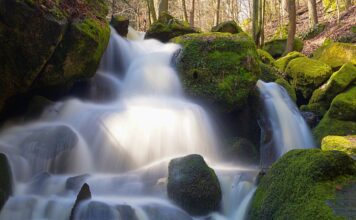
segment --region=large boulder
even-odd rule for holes
[[[110,23],[111,26],[115,29],[118,34],[124,37],[127,37],[129,25],[129,19],[123,16],[115,15],[117,16],[112,16]]]
[[[78,79],[86,78],[94,75],[99,64],[101,56],[105,49],[109,39],[109,27],[105,19],[107,8],[103,0],[95,1],[91,0],[81,1],[71,1],[69,4],[66,0],[44,2],[20,0],[19,1],[7,0],[0,0],[0,46],[1,50],[0,57],[0,76],[2,80],[0,82],[0,113],[8,100],[12,97],[36,90],[44,89],[48,87],[62,85],[67,85]]]
[[[282,57],[275,61],[275,65],[280,71],[284,72],[290,61],[297,58],[301,57],[305,57],[302,53],[294,51],[287,54],[287,55]]]
[[[159,40],[162,42],[167,42],[171,39],[175,37],[191,33],[198,33],[199,31],[194,28],[190,27],[191,26],[187,23],[179,20],[166,13],[162,13],[157,21],[152,24],[147,32],[146,31],[145,39],[151,39],[151,38]]]
[[[356,65],[356,46],[352,44],[344,43],[331,43],[326,45],[322,46],[315,51],[313,55],[313,58],[323,62],[327,64],[333,68],[333,69],[337,69],[341,67],[343,65],[349,62],[353,64],[354,65]]]
[[[336,150],[344,152],[350,155],[351,156],[356,157],[356,135],[351,135],[347,136],[327,136],[322,139],[321,145],[321,149],[325,151]]]
[[[326,81],[328,80],[332,73],[332,71],[330,67],[322,62],[304,57],[300,57],[294,59],[289,62],[285,70],[285,72],[290,80],[291,85],[296,89],[297,95],[300,94],[300,98],[307,100],[311,97],[313,91]]]
[[[259,57],[262,62],[263,63],[265,64],[274,65],[275,61],[275,59],[266,51],[261,49],[257,49],[257,52]]]
[[[213,27],[212,26],[211,32],[223,32],[228,33],[235,34],[243,32],[243,30],[238,26],[236,22],[232,20],[233,21],[226,21],[219,24]]]
[[[287,40],[287,39],[282,38],[284,39],[277,39],[266,42],[264,46],[263,45],[263,50],[267,51],[270,54],[275,58],[281,57],[285,52]],[[293,51],[298,51],[298,52],[302,51],[303,47],[304,46],[303,41],[298,38],[295,38],[294,42]]]
[[[215,33],[193,34],[186,35],[172,39],[171,41],[182,45],[182,50],[178,56],[177,61],[177,65],[183,84],[184,89],[189,96],[203,100],[213,105],[221,111],[225,112],[229,112],[235,109],[243,108],[246,103],[248,97],[254,90],[255,86],[260,74],[259,60],[255,45],[251,38],[245,33],[234,34],[217,32]]]
[[[314,136],[319,144],[325,136],[332,135],[342,135],[340,136],[356,134],[356,87],[353,87],[348,90],[336,96],[333,100],[331,104],[330,108],[326,113],[316,128],[313,129]]]
[[[296,93],[294,88],[290,85],[290,83],[284,79],[283,78],[279,78],[277,79],[276,79],[275,83],[276,83],[283,87],[287,92],[292,100],[295,102],[297,101]]]
[[[342,216],[336,215],[333,209],[327,204],[333,204],[336,191],[356,181],[356,162],[345,153],[337,151],[322,151],[317,149],[292,150],[279,159],[261,179],[252,202],[250,216],[252,220],[283,219],[297,220],[322,219],[343,219]]]
[[[0,154],[0,200],[0,211],[12,193],[13,189],[12,188],[12,173],[10,165],[6,155],[1,153]]]
[[[168,197],[182,208],[192,215],[205,215],[212,211],[216,211],[219,209],[222,196],[220,185],[217,177],[213,169],[211,169],[200,155],[189,155],[187,156],[171,160],[169,164],[168,184],[167,187]]]

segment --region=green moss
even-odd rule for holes
[[[269,53],[275,58],[281,57],[285,52],[287,39],[285,38],[281,39],[276,39],[265,43],[263,49]],[[295,38],[294,43],[293,50],[298,52],[302,51],[304,43],[303,42],[303,41],[297,38]]]
[[[226,21],[221,23],[216,26],[212,27],[211,32],[225,32],[233,34],[235,34],[243,32],[243,30],[239,27],[235,21]]]
[[[276,83],[280,85],[286,89],[284,90],[286,90],[293,101],[296,102],[297,99],[295,90],[294,89],[285,79],[281,78],[280,78],[275,81],[275,83]]]
[[[349,136],[327,136],[322,139],[321,148],[321,149],[325,151],[336,150],[341,151],[353,156],[356,156],[356,135],[351,135]]]
[[[301,57],[305,57],[304,55],[299,52],[294,51],[289,53],[286,56],[282,57],[277,60],[276,59],[275,65],[279,70],[284,71],[285,71],[285,69],[290,61],[296,58]]]
[[[343,65],[349,62],[353,64],[354,65],[356,65],[356,46],[352,44],[344,43],[330,43],[323,46],[322,46],[315,51],[313,55],[313,58],[323,62],[327,64],[333,68],[333,69],[337,69],[341,67]]]
[[[278,79],[283,77],[283,74],[275,67],[271,65],[260,62],[261,73],[260,78],[262,80],[266,82],[273,82],[277,80]]]
[[[267,64],[274,65],[275,61],[275,59],[266,51],[261,49],[257,49],[257,50],[259,57],[263,63]]]
[[[312,103],[323,102],[330,104],[334,97],[345,90],[348,86],[352,85],[356,80],[356,67],[350,63],[347,63],[341,67],[339,71],[333,73],[329,80],[323,85],[321,87],[314,91],[309,103],[311,104]]]
[[[306,105],[302,105],[300,108],[301,111],[307,111],[312,112],[320,116],[322,116],[327,112],[328,108],[329,107],[327,103],[321,102],[317,102],[319,103],[313,103]]]
[[[329,110],[329,115],[333,118],[334,118],[342,120],[352,120],[356,121],[356,86],[355,86],[350,89],[336,96],[333,100],[331,104],[331,106]]]
[[[355,34],[356,34],[356,26],[352,26],[351,28],[351,32]]]
[[[343,216],[336,216],[331,208],[327,205],[327,201],[333,202],[335,198],[336,187],[344,186],[356,181],[356,165],[354,160],[344,153],[336,151],[322,151],[318,149],[310,149],[306,150],[292,150],[286,154],[276,162],[261,180],[253,199],[250,214],[251,220],[277,219],[303,220],[316,219],[343,219]]]
[[[217,107],[224,111],[230,111],[244,106],[248,96],[254,87],[260,73],[256,48],[251,38],[244,33],[235,34],[214,32],[215,33],[190,34],[172,39],[172,42],[182,44],[183,49],[179,57],[177,66],[182,78],[184,88],[188,95],[204,99],[211,103],[215,103]]]
[[[277,29],[272,38],[273,40],[282,39],[286,39],[288,36],[288,26],[286,25],[281,25],[283,26],[278,26]]]
[[[294,59],[289,62],[287,66],[285,71],[287,76],[291,78],[290,82],[293,87],[302,94],[304,98],[308,100],[312,94],[312,92],[327,80],[328,80],[332,73],[332,71],[329,66],[322,62],[304,57],[300,57]]]
[[[315,37],[325,30],[326,26],[326,24],[320,23],[315,26],[311,28],[306,32],[301,34],[301,36],[300,36],[302,40],[306,40],[311,39]]]

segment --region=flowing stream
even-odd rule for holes
[[[62,220],[69,219],[77,195],[82,185],[86,182],[90,187],[92,198],[85,202],[81,203],[74,215],[74,219],[97,220],[121,219],[126,220],[172,220],[199,219],[191,216],[168,200],[166,193],[166,181],[169,161],[173,158],[195,153],[203,156],[210,166],[214,168],[221,184],[223,198],[221,211],[210,215],[211,219],[244,219],[249,202],[255,189],[254,182],[259,169],[222,164],[218,152],[219,142],[216,137],[208,115],[202,107],[185,98],[177,75],[171,64],[172,55],[180,47],[175,44],[164,44],[154,40],[127,40],[122,38],[112,30],[110,41],[97,74],[91,81],[86,99],[70,98],[48,107],[39,119],[25,124],[17,124],[9,125],[0,132],[0,150],[8,156],[13,172],[14,192],[5,205],[0,214],[0,219],[8,220],[39,219],[51,219]],[[142,38],[142,34],[130,33],[131,38]]]

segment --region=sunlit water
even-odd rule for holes
[[[202,107],[185,98],[177,75],[171,64],[172,54],[180,47],[175,44],[163,44],[154,40],[142,40],[142,35],[130,32],[129,36],[136,41],[127,41],[112,31],[110,42],[97,74],[92,80],[92,86],[88,94],[94,101],[88,101],[72,98],[57,103],[46,109],[41,118],[29,123],[7,126],[0,134],[0,150],[8,155],[14,174],[14,194],[8,201],[0,214],[0,219],[22,220],[27,219],[68,219],[78,192],[83,183],[88,183],[92,193],[92,199],[82,203],[75,214],[75,219],[98,219],[181,220],[193,218],[167,199],[166,190],[166,182],[169,159],[189,154],[201,154],[216,171],[222,188],[223,196],[221,212],[211,214],[211,219],[244,219],[255,188],[254,183],[257,173],[256,169],[223,164],[219,154],[219,144],[212,126],[209,117]]]

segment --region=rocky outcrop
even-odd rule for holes
[[[235,34],[243,32],[243,30],[239,27],[235,21],[225,21],[213,27],[212,26],[211,32],[223,32],[228,33]]]
[[[200,155],[188,155],[188,156],[171,160],[169,164],[169,172],[167,190],[169,198],[189,213],[193,215],[205,215],[211,212],[219,209],[222,196],[220,185],[214,170],[209,167]]]

